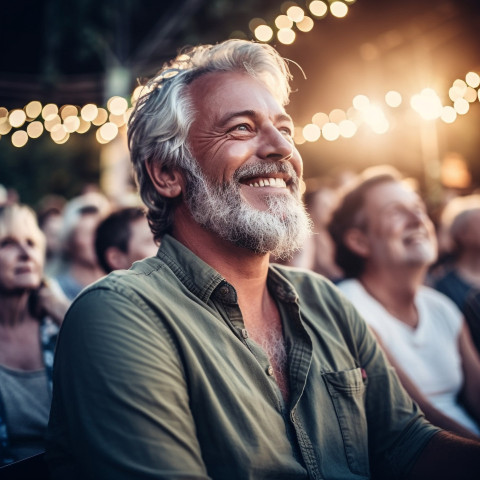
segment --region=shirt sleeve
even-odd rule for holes
[[[65,478],[67,463],[73,465],[77,478],[136,479],[208,479],[197,438],[194,421],[189,407],[190,401],[182,364],[173,340],[159,318],[153,316],[146,305],[138,305],[121,293],[99,289],[93,289],[79,297],[69,311],[62,327],[56,353],[54,373],[54,391],[48,437],[48,459],[53,472],[53,478]],[[62,457],[62,449],[69,451],[69,459]]]

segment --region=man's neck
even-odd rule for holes
[[[424,270],[407,268],[398,271],[386,270],[368,269],[358,278],[368,293],[378,301],[392,316],[413,327],[416,327],[418,323],[418,314],[415,303],[415,299],[418,289],[422,283],[425,274]]]

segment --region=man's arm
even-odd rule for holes
[[[453,419],[447,416],[437,409],[424,395],[400,366],[384,345],[379,335],[375,331],[371,326],[370,328],[391,364],[394,368],[403,386],[411,397],[419,406],[427,418],[432,424],[466,438],[479,439],[479,437],[462,425]]]
[[[429,442],[418,458],[406,480],[424,480],[428,479],[443,480],[477,480],[480,476],[480,443],[475,440],[466,439],[450,433],[443,431],[434,435]]]
[[[54,391],[49,430],[49,462],[54,474],[51,478],[61,478],[60,469],[66,461],[83,479],[98,478],[121,480],[151,480],[160,478],[204,480],[208,478],[203,462],[189,405],[190,400],[182,364],[170,334],[159,319],[144,305],[140,306],[129,299],[128,295],[106,290],[97,289],[88,292],[76,300],[63,323],[55,358]]]

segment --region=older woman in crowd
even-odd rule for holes
[[[45,238],[38,225],[34,211],[24,205],[13,204],[0,207],[0,465],[4,465],[40,452],[44,449],[44,441],[51,399],[51,370],[53,362],[53,351],[59,326],[68,306],[68,300],[48,286],[43,273],[45,257]]]

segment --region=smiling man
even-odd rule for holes
[[[293,123],[284,110],[290,93],[288,65],[271,46],[232,39],[215,46],[200,46],[183,53],[150,81],[131,118],[128,132],[131,155],[154,237],[163,239],[157,256],[136,263],[130,271],[114,272],[79,295],[64,321],[56,355],[53,402],[49,428],[47,456],[54,479],[98,478],[117,479],[367,479],[374,472],[384,478],[420,478],[433,464],[436,448],[458,447],[464,457],[461,463],[467,473],[479,448],[474,442],[461,444],[429,424],[401,386],[364,322],[328,281],[314,274],[270,264],[270,254],[284,259],[300,248],[311,226],[301,201],[302,161],[292,141]],[[439,471],[449,473],[444,464]]]
[[[330,228],[337,247],[337,260],[349,278],[340,283],[339,287],[356,307],[378,337],[408,392],[419,405],[432,423],[465,436],[480,438],[480,358],[473,347],[471,336],[459,310],[448,298],[423,284],[428,267],[436,260],[437,245],[435,228],[426,211],[425,204],[415,191],[401,181],[400,174],[391,168],[375,167],[363,173],[357,185],[346,194],[332,218]]]

